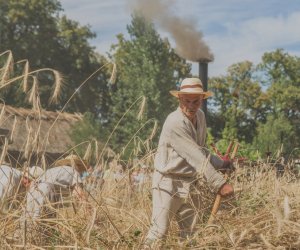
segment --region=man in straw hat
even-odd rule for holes
[[[48,169],[39,179],[35,185],[31,187],[28,193],[26,205],[25,218],[31,221],[35,221],[43,216],[48,217],[53,216],[58,205],[62,203],[64,198],[72,195],[79,199],[80,201],[87,202],[87,195],[83,189],[83,182],[81,178],[82,173],[91,169],[87,162],[77,156],[72,154],[63,159],[59,160],[55,163],[55,167]]]
[[[233,193],[233,187],[227,183],[222,174],[215,170],[228,166],[228,162],[226,162],[214,155],[210,155],[208,151],[204,148],[206,136],[206,122],[204,113],[200,109],[203,99],[210,97],[212,93],[203,91],[201,80],[197,78],[186,78],[181,82],[180,90],[169,92],[179,100],[179,107],[173,113],[169,114],[163,126],[154,163],[155,171],[153,177],[153,206],[151,227],[146,238],[146,244],[150,244],[160,239],[163,239],[168,230],[171,219],[175,217],[178,223],[180,230],[180,237],[186,238],[192,235],[196,231],[195,226],[197,219],[197,209],[201,204],[199,198],[193,196],[195,185],[199,176],[203,175],[212,191],[220,193],[223,196],[229,195]]]
[[[13,198],[16,199],[23,196],[28,188],[29,188],[33,180],[39,177],[44,171],[39,166],[34,166],[28,169],[28,168],[23,171],[12,167],[5,163],[0,166],[0,209],[1,211],[8,201],[12,201]]]

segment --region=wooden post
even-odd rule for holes
[[[211,214],[208,221],[208,224],[212,224],[212,223],[214,220],[215,216],[217,213],[219,209],[221,202],[221,200],[222,196],[218,193],[215,199],[214,204],[212,209]],[[239,145],[240,144],[236,143],[232,153],[230,157],[231,160],[234,159],[235,156],[237,152]],[[233,144],[233,142],[232,141],[227,149],[226,154],[229,155],[231,149]],[[227,172],[224,176],[224,177],[227,181],[228,178],[228,176]]]

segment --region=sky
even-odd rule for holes
[[[247,60],[256,64],[260,62],[262,55],[266,52],[273,51],[278,48],[281,48],[292,55],[300,56],[300,0],[148,0],[148,4],[158,2],[166,6],[166,14],[186,22],[192,23],[197,32],[201,32],[203,41],[209,48],[215,60],[209,64],[208,69],[209,77],[225,75],[229,66],[233,64]],[[82,25],[89,25],[91,30],[98,36],[90,41],[99,53],[105,55],[109,50],[111,45],[117,43],[116,35],[122,33],[128,38],[128,33],[126,27],[131,21],[131,14],[133,10],[133,1],[146,1],[144,0],[60,0],[63,9],[68,18],[78,21]],[[172,34],[165,29],[158,23],[154,19],[155,26],[162,38],[168,38],[172,46],[176,48],[176,42]],[[192,63],[192,74],[198,74],[198,63]]]

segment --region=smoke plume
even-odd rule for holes
[[[130,5],[133,10],[136,11],[142,15],[149,21],[157,23],[160,27],[171,35],[175,41],[176,47],[175,49],[178,55],[188,60],[196,62],[201,61],[212,61],[214,57],[209,48],[203,40],[203,34],[196,29],[195,25],[192,21],[183,19],[178,17],[171,13],[170,6],[174,5],[174,0],[131,0]]]

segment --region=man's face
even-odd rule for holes
[[[24,187],[27,188],[30,186],[31,182],[29,178],[25,176],[23,176],[22,181]]]
[[[191,120],[196,116],[196,113],[200,107],[202,103],[203,98],[201,95],[189,94],[185,94],[183,95],[179,95],[179,103],[180,107],[185,115]]]

